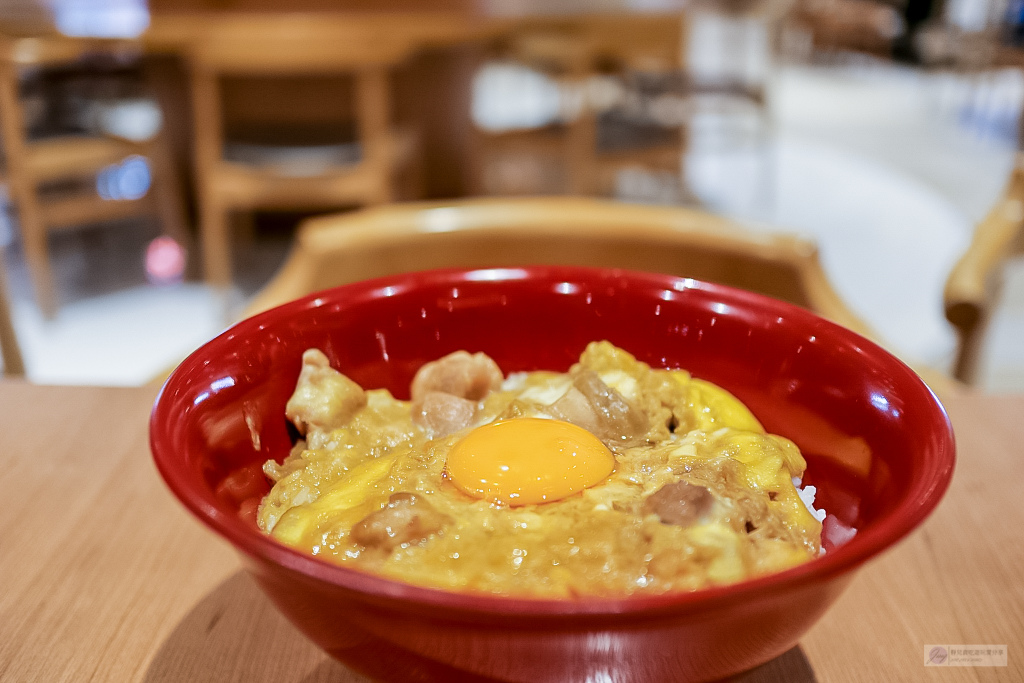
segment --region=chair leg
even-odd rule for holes
[[[227,220],[229,233],[232,240],[232,244],[243,244],[250,245],[255,241],[256,229],[256,220],[255,212],[250,209],[242,211],[234,211],[230,213]]]
[[[356,112],[360,143],[363,153],[362,165],[373,170],[377,186],[369,198],[369,203],[387,203],[393,200],[393,182],[394,150],[390,132],[389,117],[390,105],[388,75],[385,67],[375,66],[360,71],[356,78]]]
[[[0,249],[0,357],[3,361],[3,371],[7,376],[20,377],[25,376],[25,368],[12,320],[12,315],[6,288],[6,272],[2,261],[4,253]]]
[[[193,109],[193,133],[195,172],[199,203],[199,229],[203,258],[205,278],[208,284],[224,292],[231,285],[231,267],[230,236],[227,209],[219,200],[214,187],[217,167],[223,157],[223,144],[221,133],[220,91],[215,73],[193,64],[190,73]]]
[[[185,216],[180,183],[175,170],[163,135],[159,134],[150,147],[149,154],[152,171],[152,181],[151,190],[163,232],[174,239],[188,251],[191,246],[191,237],[186,227]]]
[[[34,288],[37,304],[46,318],[51,319],[56,315],[57,304],[54,280],[49,257],[47,233],[36,198],[32,189],[27,187],[16,193],[17,214],[26,258]]]
[[[227,289],[231,283],[231,263],[229,226],[227,210],[211,201],[207,200],[202,202],[200,213],[200,225],[204,265],[205,278],[208,284],[219,289]]]
[[[977,383],[979,379],[984,349],[984,341],[987,336],[985,333],[990,321],[989,311],[978,311],[975,315],[975,319],[968,324],[960,326],[958,330],[960,337],[957,353],[953,363],[952,374],[954,378],[969,385]]]

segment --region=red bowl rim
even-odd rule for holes
[[[405,607],[425,610],[442,609],[448,614],[525,619],[540,617],[630,617],[668,613],[679,614],[725,607],[771,593],[780,593],[835,579],[876,556],[914,530],[938,504],[951,482],[955,463],[955,443],[951,424],[942,404],[928,386],[908,366],[875,343],[795,305],[752,292],[688,278],[627,270],[568,266],[525,266],[507,269],[452,268],[406,273],[358,282],[311,294],[237,323],[189,355],[166,380],[155,401],[150,420],[150,444],[157,469],[172,492],[194,516],[245,555],[361,595],[369,603],[403,603]],[[568,599],[513,597],[416,586],[318,559],[275,541],[213,505],[213,492],[182,468],[175,467],[176,451],[170,447],[173,419],[165,397],[206,358],[228,348],[234,339],[256,332],[269,321],[325,306],[345,295],[359,299],[388,287],[404,288],[418,284],[463,284],[484,270],[493,281],[495,270],[506,272],[516,279],[566,279],[607,275],[659,284],[669,288],[681,285],[753,307],[768,307],[786,316],[807,321],[857,343],[866,355],[885,361],[930,400],[933,422],[945,438],[930,468],[916,476],[901,503],[839,548],[794,568],[729,585],[704,588],[693,592]]]

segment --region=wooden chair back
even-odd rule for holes
[[[441,267],[496,267],[538,264],[559,264],[625,268],[673,274],[728,284],[793,302],[870,337],[870,328],[846,307],[826,279],[813,244],[795,237],[750,232],[725,219],[696,210],[635,205],[586,198],[535,198],[531,199],[478,199],[446,204],[394,205],[310,220],[300,228],[296,245],[280,272],[251,303],[246,314],[252,314],[318,290],[373,277]]]
[[[964,383],[973,383],[977,378],[987,324],[1000,288],[1002,268],[1008,258],[1024,250],[1024,153],[1020,153],[1004,193],[987,215],[976,227],[971,243],[951,271],[944,288],[944,307],[946,317],[957,330],[959,342],[953,370],[953,376]]]
[[[190,50],[190,58],[199,66],[223,74],[264,74],[331,73],[365,67],[395,65],[407,57],[418,44],[400,25],[390,27],[386,21],[376,20],[370,15],[364,18],[299,15],[285,15],[271,20],[258,16],[241,16],[228,23],[218,24],[216,31],[195,38]]]

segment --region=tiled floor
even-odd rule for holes
[[[1013,158],[1013,144],[1003,138],[1005,111],[1020,104],[980,105],[979,85],[875,65],[855,67],[790,67],[783,70],[774,90],[775,144],[771,145],[773,200],[754,217],[762,229],[784,229],[810,235],[820,243],[823,261],[840,294],[905,357],[942,367],[951,357],[955,340],[941,313],[941,281],[968,239],[972,225],[997,198]],[[55,320],[43,320],[32,302],[28,278],[16,240],[5,254],[17,327],[32,380],[51,383],[139,384],[152,378],[226,326],[228,304],[201,284],[148,285],[142,263],[146,244],[159,233],[147,220],[56,235],[51,242],[62,305]],[[986,389],[1024,392],[1024,266],[1011,269],[1006,294],[993,323],[982,375]],[[257,231],[255,240],[237,247],[238,291],[232,300],[236,305],[269,278],[286,254],[288,233]]]

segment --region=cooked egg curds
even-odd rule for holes
[[[268,461],[263,470],[276,483],[259,508],[258,524],[279,541],[332,561],[413,583],[450,589],[539,596],[611,595],[688,590],[740,580],[806,562],[820,554],[821,524],[804,505],[792,479],[803,476],[806,462],[792,441],[768,433],[741,402],[722,388],[678,370],[655,370],[607,342],[591,343],[568,373],[532,372],[502,378],[494,362],[482,354],[460,352],[426,365],[417,376],[412,403],[394,399],[386,390],[363,390],[329,367],[320,351],[310,350],[287,414],[303,436],[283,462]]]

